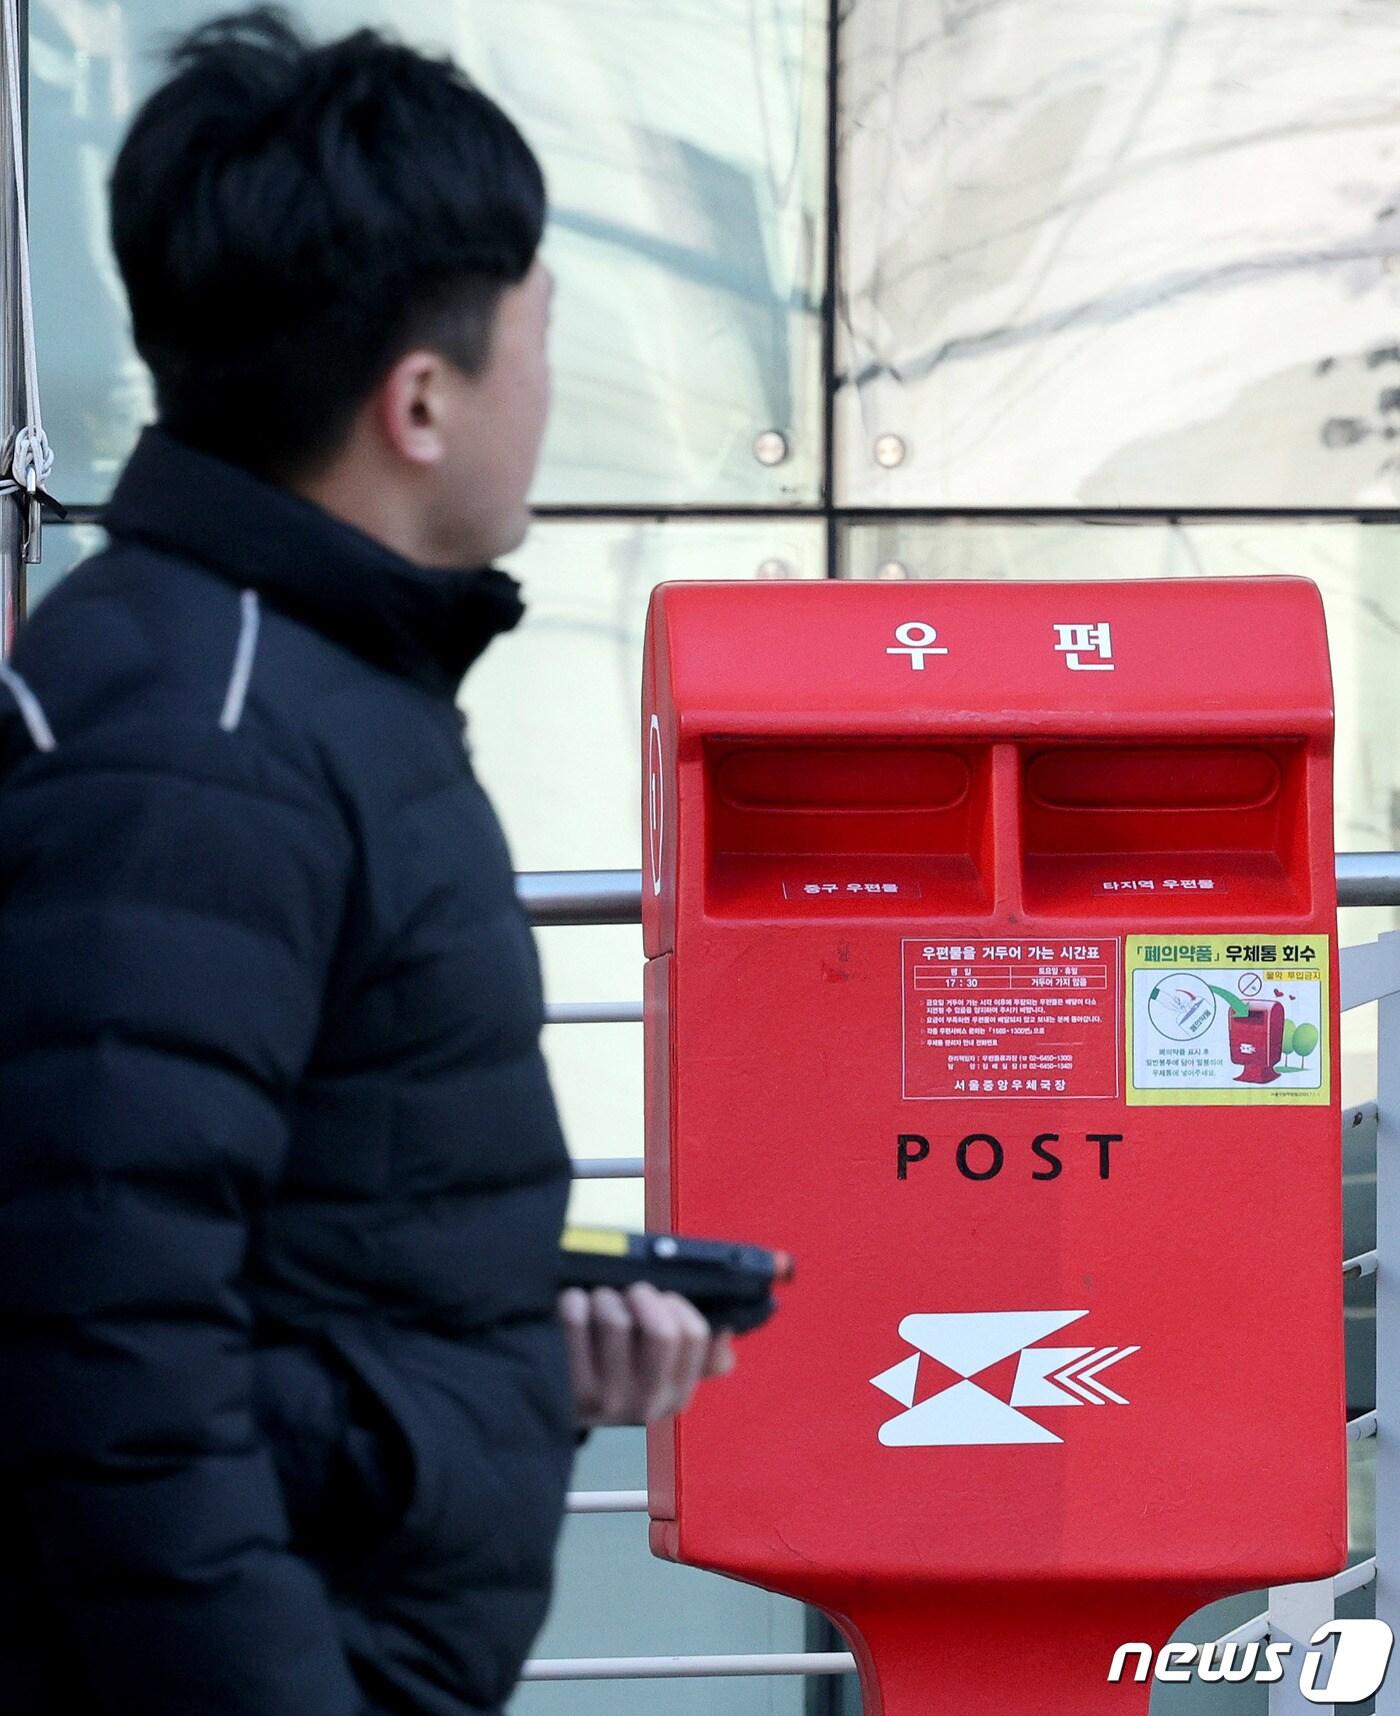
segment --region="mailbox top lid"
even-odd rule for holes
[[[671,583],[655,589],[649,619],[650,649],[661,653],[681,728],[696,732],[876,732],[1132,734],[1254,733],[1326,736],[1333,725],[1331,675],[1321,594],[1306,578],[1241,576],[1203,579],[1073,582],[928,581],[893,584],[860,581]]]

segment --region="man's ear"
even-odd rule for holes
[[[376,391],[375,404],[379,428],[396,454],[410,465],[425,467],[440,463],[446,452],[442,421],[445,405],[445,362],[437,353],[421,349],[404,354],[381,381]]]

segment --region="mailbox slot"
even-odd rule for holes
[[[848,887],[881,884],[889,893],[861,893],[858,909],[909,912],[912,899],[934,913],[984,909],[989,901],[991,868],[991,747],[810,743],[750,743],[716,740],[707,747],[705,760],[708,909],[719,916],[763,916],[782,901],[789,914],[804,907],[829,913],[830,899],[805,896],[807,886],[837,885],[848,904],[855,900]]]
[[[1022,758],[1023,893],[1029,909],[1090,914],[1121,911],[1118,889],[1124,883],[1149,884],[1159,912],[1200,911],[1202,881],[1232,915],[1308,911],[1310,903],[1305,786],[1307,759],[1302,743],[1064,745],[1026,749]]]

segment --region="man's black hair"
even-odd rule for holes
[[[449,61],[427,57],[366,28],[326,46],[309,44],[279,8],[261,6],[204,24],[170,50],[171,76],[140,109],[117,158],[111,182],[112,237],[131,306],[135,344],[154,375],[160,417],[173,432],[201,448],[278,480],[311,472],[339,447],[357,409],[399,355],[422,343],[471,374],[485,362],[500,294],[527,274],[541,240],[547,203],[540,166],[511,120]]]

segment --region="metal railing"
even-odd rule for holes
[[[1400,1229],[1400,1173],[1388,1168],[1400,1149],[1400,932],[1341,950],[1342,1009],[1378,1003],[1380,1044],[1395,1051],[1378,1055],[1378,1101],[1345,1111],[1344,1128],[1377,1121],[1377,1247],[1343,1262],[1344,1281],[1376,1276],[1376,1407],[1346,1424],[1348,1442],[1376,1438],[1376,1554],[1330,1579],[1272,1590],[1268,1609],[1221,1637],[1219,1645],[1278,1639],[1306,1643],[1318,1626],[1334,1617],[1337,1600],[1374,1582],[1377,1613],[1400,1631],[1400,1443],[1378,1431],[1383,1422],[1400,1422],[1400,1285],[1393,1269],[1380,1266],[1380,1252]],[[810,1652],[538,1659],[527,1664],[522,1678],[535,1682],[784,1675],[823,1676],[855,1673],[855,1659],[849,1652]],[[640,870],[521,873],[517,878],[517,894],[537,926],[627,925],[640,922],[642,887]],[[1337,854],[1338,900],[1343,907],[1400,907],[1400,852]],[[551,1003],[546,1017],[556,1024],[640,1022],[641,1001]],[[646,1514],[646,1490],[572,1491],[567,1502],[571,1514]],[[577,1159],[574,1176],[586,1180],[642,1178],[642,1157]],[[1269,1690],[1271,1716],[1321,1707],[1300,1702],[1292,1674]],[[1382,1687],[1376,1703],[1377,1716],[1400,1716],[1400,1685]]]
[[[640,870],[557,871],[523,872],[517,876],[517,894],[537,926],[628,925],[640,922],[642,883]],[[1338,853],[1336,863],[1339,904],[1343,907],[1400,906],[1400,852]]]

